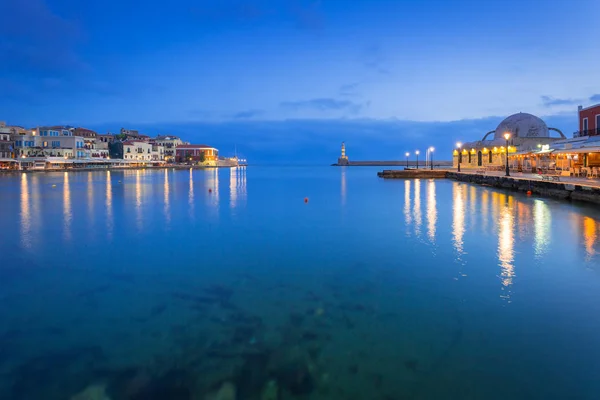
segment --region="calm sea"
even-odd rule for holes
[[[18,174],[0,177],[0,399],[91,399],[218,399],[222,400],[337,399],[599,399],[600,390],[600,209],[444,180],[380,180],[372,168],[296,167],[250,167],[241,169],[104,171],[65,173]]]

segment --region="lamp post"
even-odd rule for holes
[[[460,142],[457,143],[458,153],[457,161],[458,165],[458,172],[461,172],[460,163],[461,165],[461,158],[462,156],[461,151],[462,143]]]
[[[420,168],[419,167],[418,160],[419,153],[420,153],[418,149],[415,153],[416,155],[416,169]]]
[[[504,137],[506,141],[506,172],[505,176],[509,177],[510,175],[509,166],[508,149],[509,145],[510,133],[506,132],[504,135]]]
[[[430,169],[433,170],[433,155],[434,147],[431,147],[428,149],[429,153],[429,157]]]
[[[406,166],[408,169],[409,165],[409,159],[410,153],[408,152],[406,152]]]

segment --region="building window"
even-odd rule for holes
[[[472,161],[471,153],[469,151],[468,156],[468,163],[471,163]]]
[[[487,154],[489,154],[489,163],[491,164],[493,161],[493,155],[491,151]]]
[[[44,148],[48,147],[48,142],[46,141],[43,142],[43,146]]]
[[[595,125],[596,133],[600,133],[600,114],[599,114],[597,115],[596,116],[596,123]]]
[[[584,118],[583,121],[583,129],[581,130],[586,131],[588,130],[588,118]]]

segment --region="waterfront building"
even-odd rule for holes
[[[25,134],[10,135],[14,142],[15,156],[23,158],[32,157],[62,157],[70,159],[80,159],[89,157],[89,151],[85,149],[85,143],[83,137],[74,136],[71,130],[65,127],[53,127],[40,127],[32,130]]]
[[[89,151],[89,157],[94,158],[106,158],[109,156],[108,151],[108,145],[98,140],[98,135],[95,131],[85,128],[79,127],[71,129],[74,136],[82,137],[84,140],[84,145],[85,149]]]
[[[163,135],[159,135],[155,138],[150,141],[165,148],[165,160],[168,162],[173,162],[175,159],[177,146],[184,145],[183,141],[179,137],[170,135],[167,136]]]
[[[4,122],[0,122],[0,159],[13,159],[13,143],[11,137],[11,130]]]
[[[574,136],[579,137],[587,137],[596,136],[600,135],[600,104],[595,105],[584,108],[581,106],[578,107],[579,129]]]
[[[539,151],[553,143],[562,139],[567,139],[559,129],[548,127],[541,118],[527,113],[517,113],[506,118],[493,130],[486,133],[481,140],[462,144],[461,149],[455,149],[453,153],[453,165],[457,168],[459,160],[462,168],[482,168],[486,167],[502,169],[506,162],[506,154],[517,156],[524,155]],[[551,136],[549,132],[556,132],[559,137]],[[505,136],[508,132],[509,136],[508,145]],[[534,167],[535,163],[529,166]]]
[[[600,176],[600,104],[587,107],[578,106],[578,130],[574,132],[572,138],[554,141],[549,145],[544,146],[540,151],[529,154],[521,154],[514,157],[509,157],[509,167],[528,170],[532,166],[527,161],[532,158],[538,160],[539,167],[543,170],[548,170],[566,176]]]
[[[109,147],[110,155],[111,159],[121,159],[129,161],[144,163],[164,163],[164,147],[156,145],[143,141],[125,141],[123,142],[115,142],[110,144]]]
[[[140,134],[138,130],[129,129],[121,128],[120,131],[120,135],[122,140],[127,141],[142,141],[146,142],[150,141],[150,137],[146,135]]]
[[[105,143],[108,148],[108,144],[113,142],[115,139],[114,135],[110,133],[106,133],[108,134],[98,134],[96,135],[96,139],[97,143]]]
[[[176,161],[180,163],[202,163],[203,165],[214,166],[218,165],[218,151],[216,148],[205,145],[179,145],[176,149]]]

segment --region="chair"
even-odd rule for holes
[[[575,177],[579,177],[581,174],[580,168],[574,168],[573,171],[573,176]]]
[[[594,178],[592,177],[598,178],[598,172],[599,172],[597,167],[592,167],[591,170],[590,177],[591,177]]]

